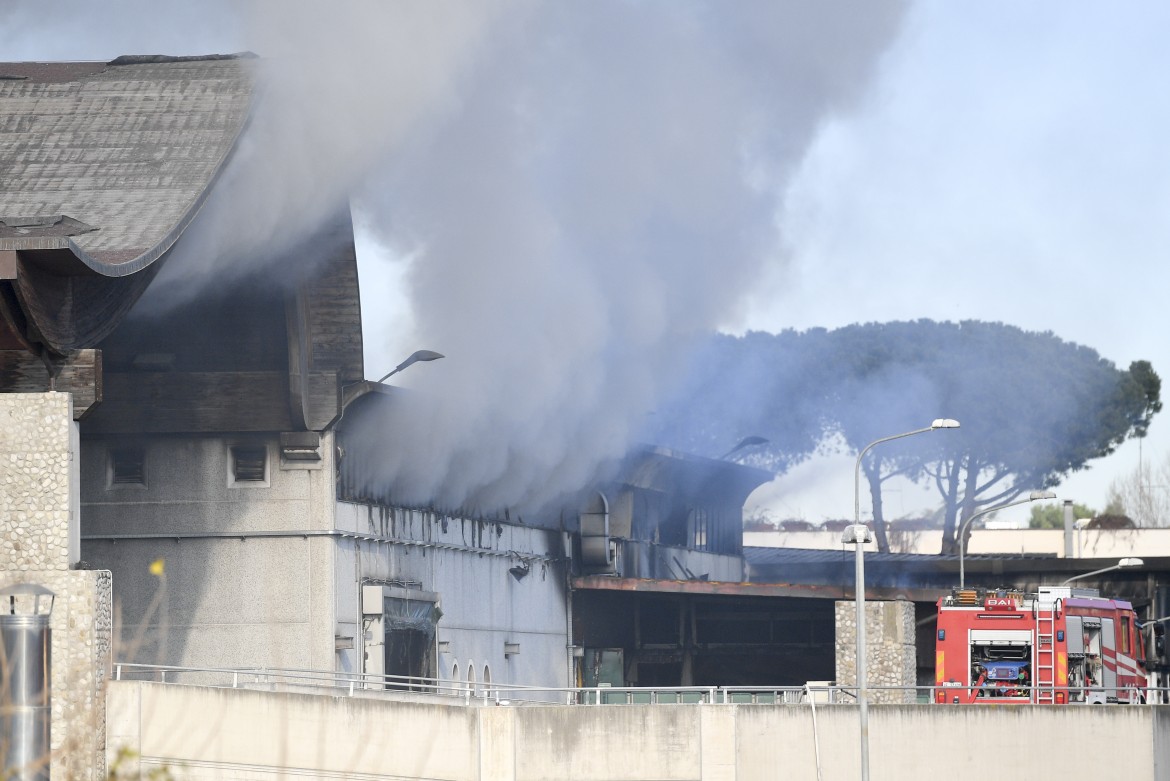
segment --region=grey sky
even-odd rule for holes
[[[1170,117],[1158,87],[1169,59],[1159,38],[1170,11],[1155,2],[1108,5],[1056,1],[1027,4],[917,2],[902,16],[900,3],[711,5],[674,3],[451,3],[459,24],[437,28],[420,15],[394,16],[409,4],[161,4],[126,0],[114,3],[14,4],[0,9],[0,57],[7,59],[103,59],[126,53],[196,53],[245,49],[305,59],[298,77],[330,92],[296,116],[295,132],[276,136],[284,158],[265,179],[289,209],[264,216],[275,229],[340,187],[364,185],[360,241],[368,374],[377,377],[419,346],[446,352],[448,360],[404,372],[402,380],[450,398],[442,429],[418,434],[438,451],[410,466],[466,475],[506,499],[528,496],[527,488],[499,478],[502,469],[528,484],[573,483],[590,459],[616,453],[668,373],[687,334],[706,327],[772,330],[911,318],[1000,320],[1088,345],[1122,366],[1145,357],[1164,375],[1170,365],[1158,304],[1139,294],[1165,287],[1160,255],[1169,231],[1165,143]],[[852,463],[813,463],[787,482],[782,502],[813,519],[852,513]],[[1061,495],[1100,507],[1111,475],[1137,465],[1136,446],[1130,445],[1060,490]],[[306,161],[314,187],[296,187],[296,141],[326,149],[336,157]],[[1144,448],[1146,458],[1162,458],[1170,426],[1157,419]],[[362,183],[371,144],[387,162]],[[572,468],[544,469],[569,453],[582,457]],[[354,78],[318,86],[313,78],[348,73]]]

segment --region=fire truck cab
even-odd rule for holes
[[[1102,598],[1096,589],[1042,587],[1033,595],[1011,590],[957,589],[938,601],[935,703],[963,704],[1028,703],[1144,703],[1147,684],[1145,655],[1140,628],[1130,602]]]

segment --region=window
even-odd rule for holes
[[[267,479],[267,447],[262,446],[231,446],[231,463],[233,480],[238,483],[264,483]]]
[[[491,697],[492,693],[490,683],[491,685],[491,674],[489,665],[485,664],[483,668],[483,674],[484,696],[487,697]]]
[[[1130,619],[1126,615],[1121,618],[1121,635],[1120,640],[1121,652],[1127,654],[1131,654],[1131,642]]]
[[[708,550],[708,534],[709,516],[707,511],[702,508],[696,508],[691,511],[690,517],[692,536],[692,547],[697,550]]]
[[[144,471],[144,450],[140,448],[118,448],[109,451],[110,471],[109,481],[111,486],[145,486]]]

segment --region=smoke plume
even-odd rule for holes
[[[223,22],[191,24],[192,39],[154,22],[155,5],[126,2],[112,7],[114,15],[144,15],[122,30],[103,22],[91,34],[118,37],[115,54],[249,49],[263,56],[263,87],[248,139],[201,221],[203,230],[183,240],[187,261],[158,281],[193,292],[208,269],[254,268],[270,248],[294,244],[351,197],[363,224],[405,261],[414,332],[368,337],[366,350],[393,349],[391,363],[418,347],[441,351],[447,360],[411,370],[411,383],[428,403],[368,432],[390,445],[378,479],[403,502],[525,507],[583,483],[601,460],[622,454],[680,371],[695,340],[729,320],[765,265],[779,257],[775,226],[788,179],[823,122],[861,97],[903,20],[903,3],[686,2],[607,0],[573,3],[479,0],[472,2],[262,2],[197,6]],[[18,12],[15,19],[45,33],[53,24]],[[57,47],[44,57],[80,58]]]

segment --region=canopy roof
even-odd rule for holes
[[[108,63],[0,63],[0,220],[0,349],[26,349],[55,356],[93,345],[114,328],[152,278],[157,265],[198,212],[234,148],[247,120],[253,91],[254,62],[251,56],[213,55],[201,57],[127,56]]]

